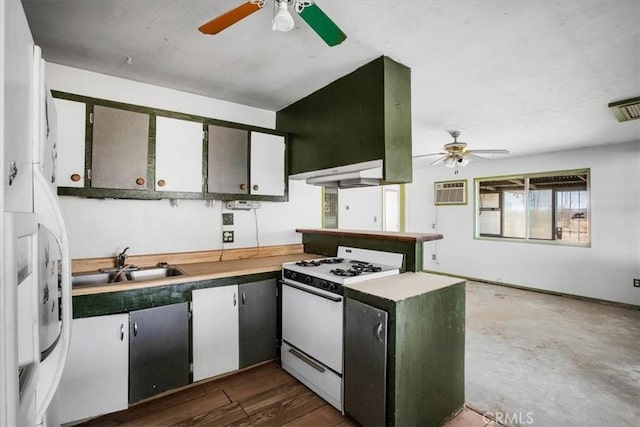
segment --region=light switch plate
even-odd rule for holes
[[[223,243],[233,243],[234,241],[234,232],[232,231],[223,231],[222,238]]]
[[[234,224],[233,213],[223,213],[222,216],[222,224],[225,225],[232,225]]]

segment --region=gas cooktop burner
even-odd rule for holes
[[[345,260],[342,258],[324,258],[326,259],[322,259],[318,262],[325,264],[339,264],[343,262]]]
[[[364,264],[356,264],[351,267],[352,271],[353,270],[361,272],[368,273],[378,272],[382,271],[382,267],[369,264],[368,265]]]
[[[350,277],[357,276],[361,274],[361,271],[359,271],[352,269],[345,270],[343,269],[335,269],[330,271],[330,273],[331,273],[338,276],[346,277]]]
[[[305,267],[317,267],[321,265],[322,264],[318,261],[306,261],[302,260],[295,263],[295,265]]]

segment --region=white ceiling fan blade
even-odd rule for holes
[[[450,155],[444,155],[444,156],[436,160],[430,164],[432,166],[437,165],[443,162],[450,157],[448,156]]]
[[[432,153],[420,155],[412,156],[412,158],[417,158],[433,156],[442,155],[446,155],[449,153],[443,152],[439,152],[437,153]]]
[[[464,157],[469,159],[469,160],[473,159],[486,160],[491,160],[488,158],[471,152],[464,152],[466,153],[462,156]]]
[[[472,150],[468,150],[464,153],[477,154],[509,154],[509,151],[505,149],[474,149]]]

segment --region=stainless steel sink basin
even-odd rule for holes
[[[141,268],[127,268],[118,275],[118,270],[114,268],[105,269],[100,271],[76,274],[72,278],[72,287],[104,285],[109,284],[115,284],[130,281],[135,281],[135,282],[160,279],[169,277],[180,276],[186,274],[181,270],[173,265]]]
[[[165,267],[161,267],[143,268],[127,273],[129,280],[138,281],[151,280],[165,278],[167,277],[180,276],[184,274],[181,270],[176,267],[172,266]]]
[[[100,285],[108,284],[112,280],[116,273],[98,272],[92,272],[90,273],[83,273],[72,276],[72,286],[75,287],[81,286]]]

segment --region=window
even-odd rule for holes
[[[338,189],[329,187],[323,187],[323,216],[322,220],[323,224],[323,228],[338,228]]]
[[[586,246],[590,245],[589,218],[589,170],[568,171],[475,179],[476,197],[476,238],[499,238],[560,243]]]

